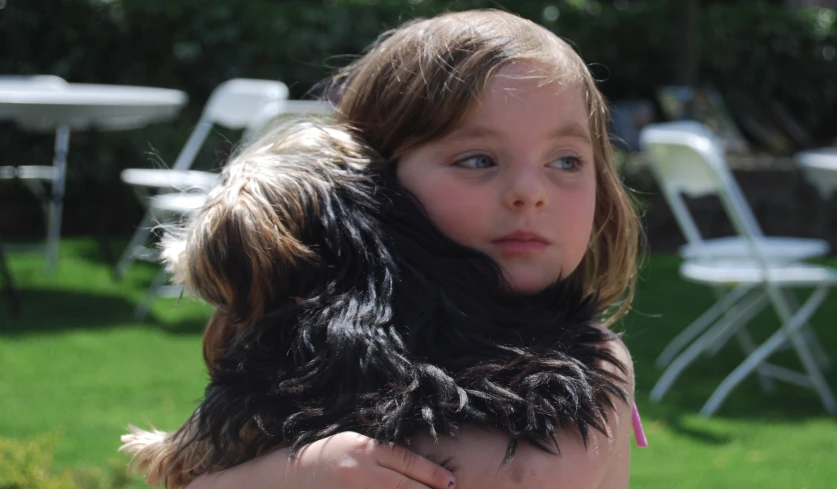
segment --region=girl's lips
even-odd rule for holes
[[[549,245],[546,241],[534,239],[500,239],[492,241],[492,243],[502,255],[510,257],[512,256],[527,255],[541,252],[546,249]]]
[[[494,243],[509,241],[532,242],[540,242],[544,244],[550,244],[546,238],[534,231],[518,230],[493,240]]]

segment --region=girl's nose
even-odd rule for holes
[[[504,178],[506,178],[503,198],[504,204],[508,207],[512,209],[522,210],[527,209],[541,209],[547,206],[547,195],[545,182],[542,179],[546,177],[536,169],[530,168],[525,168],[509,172]]]

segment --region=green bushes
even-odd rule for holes
[[[58,472],[52,465],[52,453],[57,440],[55,436],[42,436],[26,440],[14,440],[0,437],[0,489],[121,489],[128,485],[129,481],[124,463],[112,465],[109,470],[90,467],[67,469]]]

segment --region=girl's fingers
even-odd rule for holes
[[[376,451],[376,462],[382,467],[389,469],[392,478],[391,485],[384,486],[399,489],[428,488],[435,489],[455,489],[455,477],[449,471],[408,449],[400,446],[394,446],[390,447],[379,445]]]

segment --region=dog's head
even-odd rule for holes
[[[329,236],[322,227],[340,225],[333,221],[339,217],[329,213],[333,208],[338,189],[359,180],[362,168],[376,161],[374,153],[351,137],[346,128],[307,122],[278,126],[238,153],[223,169],[216,187],[211,190],[205,204],[181,226],[169,228],[162,241],[162,258],[175,283],[184,285],[187,292],[203,299],[217,308],[205,335],[205,353],[210,369],[219,349],[236,330],[255,323],[268,311],[290,298],[300,296],[323,282],[321,251],[333,245],[322,241]]]
[[[284,298],[305,281],[307,268],[318,261],[316,239],[323,211],[327,209],[336,187],[344,180],[357,179],[357,168],[368,164],[368,151],[343,131],[310,123],[276,128],[239,153],[222,170],[218,185],[212,189],[204,206],[190,218],[185,227],[169,232],[163,241],[162,257],[175,281],[224,312],[236,323],[247,324],[256,320],[280,298]]]

